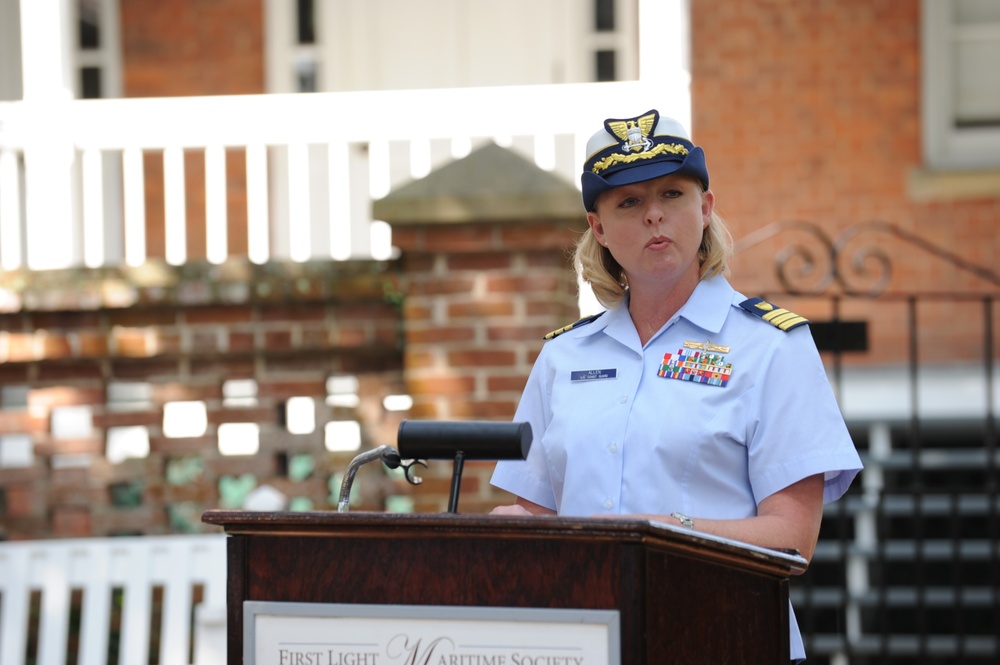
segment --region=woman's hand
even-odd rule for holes
[[[821,473],[797,482],[765,498],[758,506],[757,516],[743,519],[722,520],[701,518],[695,512],[692,516],[695,530],[767,548],[798,550],[807,561],[811,560],[817,541],[822,517],[824,480]],[[666,515],[633,515],[639,518],[664,522],[670,524],[680,524],[676,518]]]
[[[493,508],[489,515],[512,516],[533,516],[530,512],[522,506],[516,504],[511,505],[503,505]]]
[[[525,499],[518,497],[513,505],[504,505],[495,507],[490,513],[491,515],[512,516],[556,515],[555,511],[534,503]]]

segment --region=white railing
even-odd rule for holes
[[[149,656],[155,590],[159,593],[161,613],[158,661],[163,665],[222,665],[226,659],[226,555],[225,536],[215,534],[29,541],[0,543],[0,664],[23,665],[31,655],[36,665],[61,665],[67,662],[70,632],[79,634],[75,661],[81,665],[105,665],[114,640],[120,665],[151,662]],[[113,625],[114,597],[120,598],[120,622],[116,629]],[[72,615],[79,611],[79,625],[71,631]],[[201,587],[202,603],[194,604],[195,589]],[[32,618],[32,607],[37,608],[37,618]],[[30,655],[29,643],[36,645]]]
[[[654,107],[690,126],[689,75],[680,68],[651,85],[649,81],[535,86],[271,95],[23,102],[0,103],[0,269],[43,269],[75,266],[138,265],[146,261],[146,178],[143,172],[143,153],[162,153],[166,259],[173,264],[185,263],[185,152],[201,152],[204,158],[206,255],[211,262],[222,262],[230,255],[226,234],[226,150],[245,150],[248,251],[251,260],[370,257],[388,253],[384,227],[379,225],[373,246],[371,202],[407,180],[421,176],[488,139],[517,150],[544,168],[561,174],[575,185],[586,141],[607,117],[638,114]]]

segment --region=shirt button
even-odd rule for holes
[[[619,402],[623,404],[627,402],[628,398],[628,396],[627,395],[623,395],[619,397]]]
[[[616,443],[612,442],[609,446],[608,448],[609,452],[614,453],[616,452],[617,448],[617,447]]]
[[[609,498],[605,500],[604,505],[605,509],[611,509],[613,506],[613,501]]]

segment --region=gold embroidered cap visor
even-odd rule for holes
[[[634,118],[605,120],[603,129],[592,136],[587,145],[587,157],[581,178],[583,203],[587,211],[593,211],[598,197],[603,193],[618,186],[640,182],[675,173],[692,176],[700,181],[704,189],[708,189],[709,178],[703,149],[691,143],[686,131],[680,123],[670,118],[661,118],[655,109]]]

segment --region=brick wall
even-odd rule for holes
[[[181,268],[152,264],[137,270],[66,271],[0,275],[5,313],[0,313],[0,538],[76,537],[201,531],[200,514],[209,508],[242,506],[249,492],[266,486],[281,493],[288,509],[335,510],[342,474],[358,450],[329,450],[326,423],[360,423],[361,449],[394,443],[401,419],[509,421],[545,333],[577,318],[576,281],[566,252],[577,236],[572,223],[545,221],[404,225],[394,235],[403,259],[392,263],[355,262],[257,266],[236,260],[220,267],[192,263]],[[412,510],[438,513],[447,509],[453,464],[434,460],[416,473],[425,480],[417,488],[373,463],[359,471],[351,510]],[[484,512],[510,497],[488,486],[493,463],[469,461],[464,467],[460,512]],[[241,423],[258,427],[256,450],[227,451],[222,430]],[[287,407],[292,399],[312,398],[312,429],[295,432]],[[144,428],[148,449],[119,451],[112,440],[126,428]],[[400,412],[386,409],[385,396],[411,395],[413,406]],[[178,404],[197,404],[194,413],[171,421],[166,414]],[[203,429],[178,435],[170,429],[201,419]],[[234,443],[242,446],[255,438],[242,435]],[[248,379],[256,389],[245,394]]]
[[[264,92],[263,2],[249,2],[245,0],[172,0],[168,2],[149,2],[145,0],[120,0],[120,21],[122,36],[123,89],[125,97],[158,97],[206,95],[260,94]],[[205,164],[203,150],[187,150],[184,157],[187,256],[194,260],[205,259]],[[229,149],[226,154],[228,248],[231,255],[245,254],[247,250],[245,150]],[[147,151],[144,156],[147,257],[165,258],[165,247],[162,151]]]
[[[741,235],[771,222],[788,219],[814,220],[833,230],[861,219],[884,219],[920,231],[935,232],[906,196],[907,171],[920,165],[920,114],[919,2],[915,0],[857,0],[803,3],[792,0],[727,0],[692,7],[693,123],[698,142],[706,147],[713,184],[723,209]],[[951,234],[934,233],[933,238],[944,240]]]
[[[243,0],[172,0],[168,2],[149,2],[145,0],[120,0],[120,16],[124,90],[127,97],[239,94],[264,93],[263,3]]]
[[[1,286],[8,303],[19,298],[21,307],[0,315],[0,381],[3,387],[0,421],[0,538],[103,536],[130,533],[156,534],[202,530],[200,512],[213,507],[238,507],[248,491],[268,485],[284,494],[290,507],[328,509],[335,506],[340,477],[355,451],[329,451],[324,431],[327,422],[360,422],[363,447],[394,442],[396,428],[405,413],[385,410],[383,398],[404,392],[399,305],[384,294],[395,292],[397,276],[381,263],[252,266],[235,262],[224,266],[144,267],[146,274],[82,271],[2,275]],[[385,509],[387,497],[409,491],[401,480],[372,467],[358,475],[356,508]],[[174,436],[166,430],[165,408],[190,401],[201,405],[205,427],[193,435]],[[249,422],[259,429],[256,452],[230,455],[219,447],[224,427]],[[116,453],[112,435],[126,428],[145,428],[148,451]],[[312,428],[291,430],[286,408],[292,398],[312,398]],[[248,444],[254,437],[236,436],[235,444]],[[242,395],[226,394],[241,386]]]
[[[696,141],[705,147],[718,207],[739,241],[771,223],[800,220],[811,223],[833,240],[854,224],[878,220],[921,238],[957,259],[942,258],[886,233],[864,232],[843,247],[840,269],[855,290],[864,293],[888,273],[886,292],[987,292],[996,288],[957,266],[957,260],[992,269],[998,259],[997,222],[1000,217],[1000,192],[936,200],[914,190],[913,175],[921,170],[921,73],[919,0],[859,0],[808,2],[789,0],[726,0],[692,4],[692,73],[693,129]],[[734,284],[749,294],[782,290],[775,276],[779,250],[796,245],[811,249],[812,272],[798,283],[821,289],[830,267],[829,250],[814,233],[789,231],[747,250],[735,260]],[[961,332],[982,330],[983,316],[978,306],[955,301],[922,310],[917,321],[929,355],[948,345],[960,358],[979,359],[982,341]],[[893,364],[905,359],[906,314],[902,305],[881,303],[878,307],[861,302],[845,315],[871,321],[872,350],[856,361]],[[806,302],[781,302],[819,320],[831,317],[828,307]],[[863,263],[867,274],[855,270],[864,249],[880,252],[891,267],[889,273],[871,256]]]

